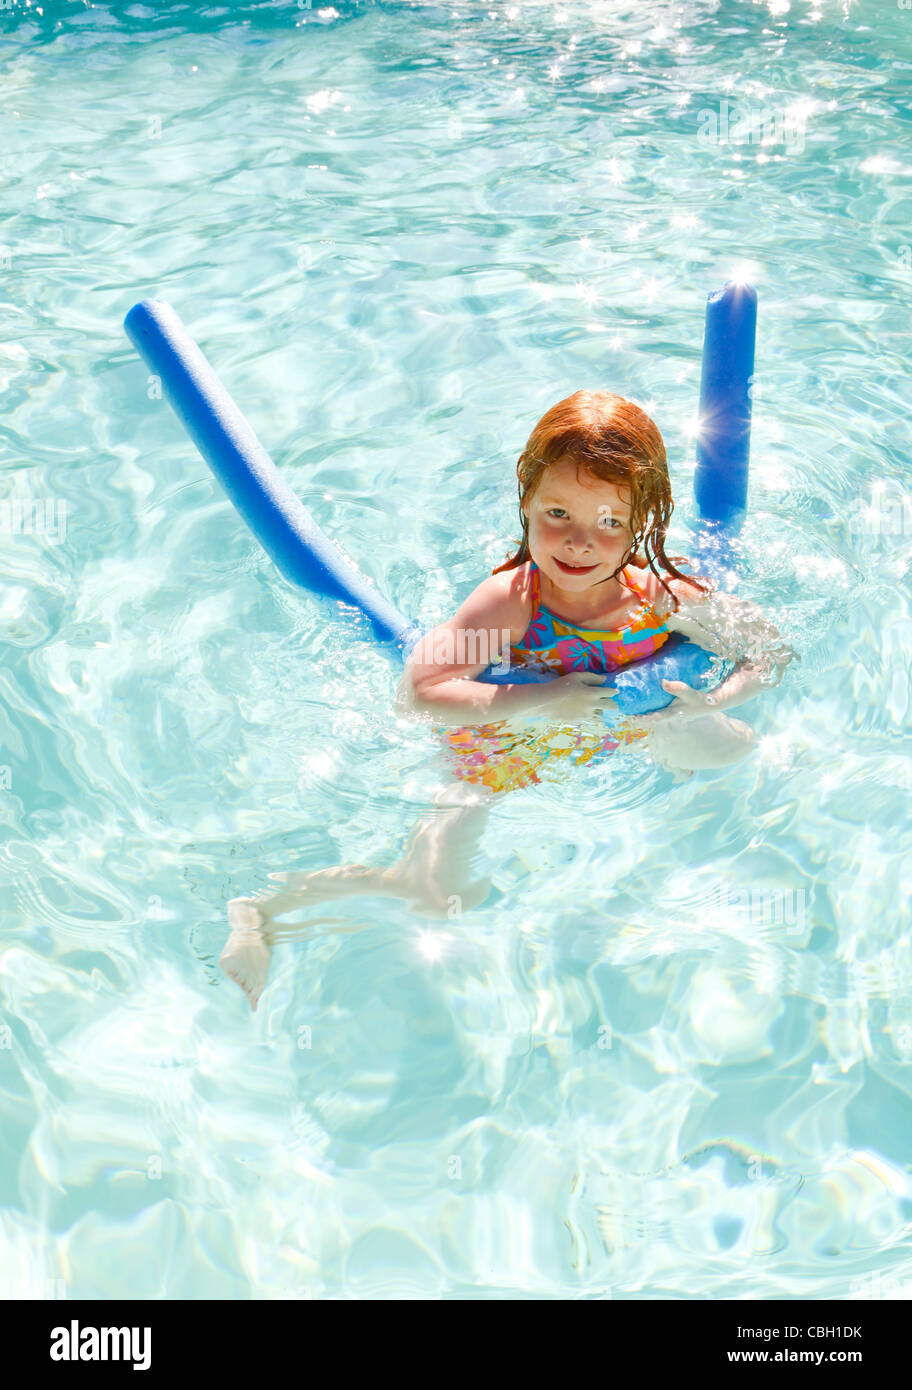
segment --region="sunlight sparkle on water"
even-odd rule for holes
[[[328,776],[336,766],[337,757],[334,753],[316,753],[311,757],[303,759],[300,764],[300,773],[310,772],[319,776]]]
[[[322,89],[305,98],[308,111],[318,114],[322,112],[341,98],[341,92],[336,90]]]
[[[598,297],[598,292],[590,285],[581,281],[575,287],[577,295],[590,307],[595,303]]]
[[[761,737],[756,744],[756,751],[760,760],[773,768],[785,769],[790,765],[794,757],[794,751],[788,733]]]
[[[805,574],[811,572],[826,580],[837,578],[845,579],[845,567],[842,561],[836,556],[815,555],[805,555],[792,557],[796,572]]]
[[[429,962],[433,963],[439,961],[445,954],[452,939],[449,934],[426,930],[419,933],[417,948],[420,955]]]
[[[876,174],[896,173],[900,171],[901,166],[896,160],[887,155],[879,154],[868,157],[860,166],[861,172]]]

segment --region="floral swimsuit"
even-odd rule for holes
[[[521,641],[510,646],[510,665],[543,675],[559,676],[583,670],[605,675],[654,654],[671,635],[666,620],[660,619],[633,576],[635,569],[625,568],[619,578],[643,600],[630,622],[615,631],[595,631],[577,627],[545,608],[540,601],[540,572],[531,560],[532,619]],[[618,722],[603,736],[585,734],[568,727],[554,727],[539,731],[511,732],[505,720],[492,724],[470,726],[443,731],[453,769],[458,777],[501,792],[541,781],[537,773],[548,759],[569,758],[573,764],[608,757],[622,744],[644,737],[646,732]]]

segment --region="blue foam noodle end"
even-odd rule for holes
[[[287,580],[316,594],[351,605],[366,615],[377,641],[401,648],[415,627],[374,589],[319,527],[286,482],[250,426],[187,331],[174,309],[165,301],[143,300],[131,308],[124,320],[125,330],[149,369],[161,382],[162,392],[239,513]]]

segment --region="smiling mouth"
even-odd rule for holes
[[[599,566],[597,564],[587,565],[570,565],[554,557],[555,564],[564,572],[570,574],[583,574],[591,572]]]

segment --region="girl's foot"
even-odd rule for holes
[[[232,929],[218,963],[226,975],[237,983],[247,996],[252,1010],[256,1010],[258,1000],[267,980],[271,951],[264,931],[265,921],[254,900],[247,898],[236,898],[230,901],[227,908],[229,924]]]

